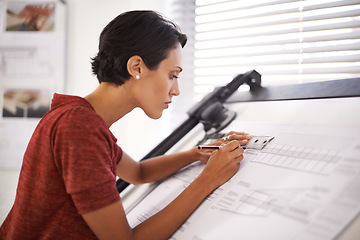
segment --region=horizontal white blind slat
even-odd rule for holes
[[[277,35],[281,34],[281,35],[297,33],[299,32],[299,28],[301,27],[301,32],[305,34],[311,35],[311,32],[331,30],[335,30],[348,29],[348,31],[353,31],[353,29],[360,28],[360,17],[351,17],[347,18],[341,18],[329,20],[319,20],[311,22],[305,22],[300,25],[297,23],[277,25],[260,27],[248,28],[240,28],[221,30],[216,31],[212,32],[199,33],[195,35],[195,39],[199,41],[220,39],[238,37],[244,38],[249,37],[256,37]]]
[[[245,22],[241,17],[237,18],[228,20],[219,20],[215,22],[197,23],[196,27],[196,31],[200,33],[210,31],[215,31],[221,29],[225,29],[242,28],[249,27],[278,25],[282,24],[298,22],[300,17],[302,18],[302,22],[309,22],[319,20],[340,18],[349,17],[354,17],[359,16],[360,4],[352,6],[344,6],[335,8],[327,9],[320,9],[301,13],[297,12],[293,12],[285,14],[281,14],[266,16],[262,15],[257,17],[248,17]]]
[[[210,21],[214,22],[220,20],[235,18],[247,18],[255,16],[259,16],[280,14],[287,13],[296,12],[300,10],[304,12],[317,9],[324,9],[337,7],[342,6],[349,6],[359,4],[358,0],[319,0],[315,1],[311,0],[302,1],[300,0],[295,1],[279,1],[279,4],[270,3],[264,4],[258,7],[247,7],[244,5],[244,1],[235,1],[227,3],[228,6],[224,8],[224,4],[208,5],[210,6],[196,8],[195,13],[197,14],[196,21],[198,23]],[[255,3],[259,1],[253,1]]]
[[[299,43],[299,39],[300,33],[291,33],[289,34],[267,36],[266,38],[260,37],[229,38],[223,39],[202,41],[198,41],[194,44],[198,52],[208,49],[218,49],[225,48],[234,47],[269,46],[280,45]],[[360,39],[360,29],[343,29],[341,30],[333,30],[321,31],[306,33],[301,33],[301,37],[303,38],[303,42],[310,43],[308,44],[314,43],[320,46],[320,44],[328,42],[330,43],[336,40],[340,45],[342,41],[355,41]]]
[[[242,0],[242,2],[241,6],[246,7],[251,7],[268,5],[272,4],[288,2],[293,2],[298,0],[259,0],[255,1],[251,0]],[[237,2],[239,0],[196,0],[196,5],[200,7],[203,6],[209,6],[221,3],[227,4],[231,4],[230,8],[231,6],[235,6],[236,5],[231,5]]]

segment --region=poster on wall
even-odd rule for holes
[[[54,92],[63,92],[65,83],[66,23],[66,7],[64,1],[54,0],[0,0],[0,126],[0,168],[17,169],[21,168],[22,158],[31,135],[43,115],[49,110],[52,96]]]

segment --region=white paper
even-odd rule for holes
[[[334,126],[319,125],[273,124],[254,124],[235,120],[227,129],[240,129],[255,135],[271,135],[276,137],[263,150],[246,150],[245,157],[237,174],[226,183],[211,194],[170,239],[201,239],[205,240],[232,239],[271,239],[322,240],[335,238],[360,211],[360,128],[337,126],[334,132]],[[163,208],[177,196],[203,170],[203,165],[198,163],[181,171],[163,182],[141,202],[127,215],[131,226],[135,226]]]

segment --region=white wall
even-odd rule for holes
[[[67,77],[65,93],[77,95],[81,96],[85,96],[96,88],[98,84],[96,77],[92,74],[91,69],[90,58],[96,55],[98,48],[98,39],[101,32],[108,22],[124,11],[142,9],[148,9],[163,12],[164,8],[160,0],[69,0],[67,1],[68,17],[68,32],[67,45],[68,49],[67,54]],[[114,134],[118,139],[118,144],[135,159],[140,159],[155,146],[176,127],[169,124],[169,117],[170,111],[164,113],[163,118],[159,120],[155,120],[149,119],[140,109],[135,110],[113,125],[111,129]]]

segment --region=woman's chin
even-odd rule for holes
[[[161,118],[161,117],[163,113],[163,111],[155,113],[149,113],[145,112],[146,115],[150,118],[155,120]]]

